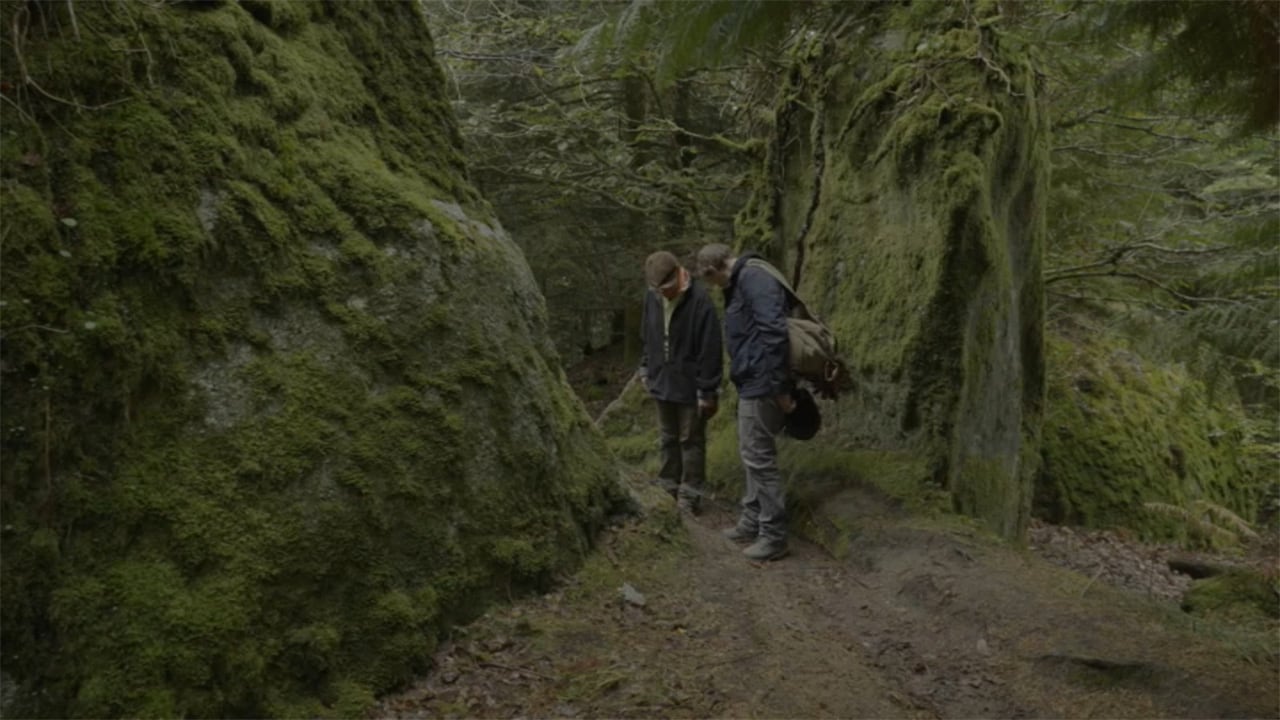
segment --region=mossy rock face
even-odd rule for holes
[[[1102,528],[1126,527],[1147,538],[1185,538],[1191,528],[1169,516],[1144,509],[1144,502],[1187,508],[1200,501],[1225,508],[1246,519],[1253,519],[1264,483],[1262,478],[1250,478],[1243,453],[1245,418],[1232,397],[1212,397],[1205,386],[1179,366],[1161,366],[1147,360],[1110,337],[1092,336],[1074,339],[1052,337],[1049,344],[1050,378],[1044,433],[1044,467],[1036,489],[1036,514],[1054,522]]]
[[[80,3],[0,3],[0,18],[16,39],[2,48],[6,83],[0,168],[3,250],[0,328],[3,332],[2,465],[4,674],[26,690],[19,713],[55,716],[355,716],[374,695],[425,669],[438,632],[495,596],[542,583],[580,559],[618,492],[607,449],[567,385],[547,334],[544,304],[522,256],[469,184],[429,35],[416,3]]]
[[[801,49],[778,108],[776,133],[753,200],[738,220],[740,245],[762,250],[798,281],[798,291],[835,332],[860,389],[826,410],[828,429],[840,443],[876,450],[912,452],[925,462],[924,480],[949,492],[955,507],[1009,538],[1023,535],[1029,516],[1032,480],[1038,470],[1040,422],[1043,410],[1043,293],[1041,267],[1048,160],[1046,123],[1032,62],[1000,33],[996,4],[923,3],[906,6],[846,6],[845,12],[862,14],[841,36]]]

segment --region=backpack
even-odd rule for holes
[[[836,338],[829,328],[810,312],[805,303],[797,294],[779,270],[764,260],[752,257],[746,264],[765,270],[781,284],[792,301],[790,315],[787,319],[789,339],[789,367],[797,377],[810,383],[821,397],[836,398],[840,391],[851,387],[851,379],[844,362],[839,358]]]

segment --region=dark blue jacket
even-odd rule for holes
[[[690,286],[678,300],[665,339],[663,301],[659,293],[651,289],[645,293],[641,326],[642,348],[641,370],[651,395],[660,400],[684,404],[695,404],[699,398],[709,398],[717,396],[722,380],[723,345],[720,325],[712,299],[700,282],[691,279]]]
[[[747,266],[747,260],[760,257],[754,253],[749,253],[737,259],[731,271],[729,283],[725,290],[725,321],[730,364],[730,376],[742,398],[770,397],[791,390],[791,381],[788,366],[789,339],[787,321],[790,301],[785,289],[766,269]]]

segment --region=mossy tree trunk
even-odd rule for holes
[[[239,3],[2,3],[5,142],[0,152],[3,251],[1,461],[4,674],[31,692],[17,712],[55,716],[358,716],[376,693],[426,668],[437,634],[499,593],[541,584],[585,553],[615,491],[615,473],[596,431],[566,384],[547,335],[544,302],[523,258],[466,180],[460,142],[417,3]]]
[[[741,245],[762,250],[798,280],[800,292],[834,329],[857,376],[859,390],[828,415],[832,431],[847,446],[895,449],[924,456],[934,481],[949,491],[958,510],[978,517],[1004,536],[1021,537],[1028,520],[1044,396],[1042,255],[1047,138],[1036,75],[1027,57],[999,33],[996,4],[915,3],[903,6],[859,6],[846,9],[859,18],[801,48],[776,113],[776,133],[754,198],[737,223]]]

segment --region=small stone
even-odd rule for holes
[[[625,583],[621,588],[622,599],[627,603],[639,607],[644,607],[646,604],[646,599],[644,595],[639,592],[629,583]]]

